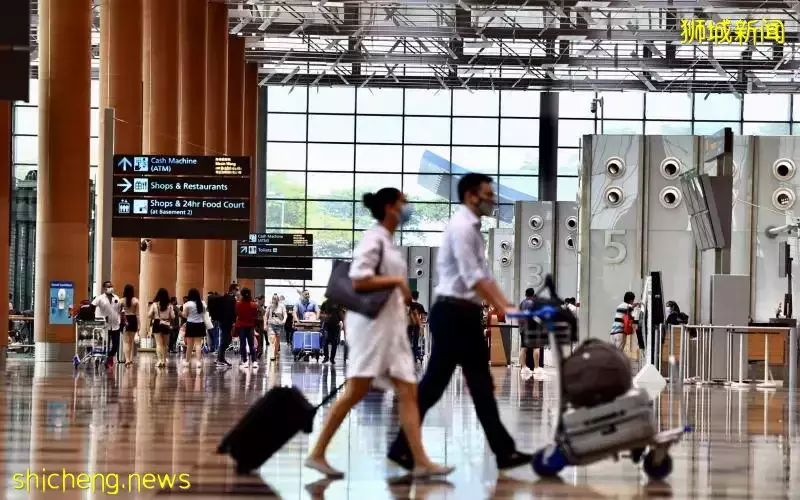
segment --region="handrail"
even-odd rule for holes
[[[671,326],[677,326],[687,328],[691,328],[719,330],[732,330],[755,331],[759,333],[770,332],[774,332],[779,333],[788,331],[795,327],[790,326],[772,327],[757,327],[749,326],[727,325],[692,325],[686,324],[684,325],[668,325]]]

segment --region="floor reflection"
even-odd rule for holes
[[[253,476],[237,477],[228,458],[216,455],[214,450],[225,432],[257,398],[274,385],[297,385],[312,401],[318,401],[346,378],[346,366],[293,363],[287,359],[261,366],[258,371],[218,370],[208,361],[201,369],[179,370],[173,360],[166,369],[157,369],[150,354],[143,354],[133,368],[118,367],[110,373],[58,364],[35,366],[31,360],[15,359],[7,361],[0,398],[0,424],[3,440],[0,474],[4,480],[4,498],[101,498],[110,493],[109,477],[91,475],[115,474],[119,492],[141,498],[170,495],[201,498],[372,499],[609,498],[671,497],[676,498],[747,497],[760,498],[800,498],[800,450],[796,427],[798,412],[795,396],[787,391],[732,390],[723,387],[687,386],[666,389],[654,402],[661,429],[691,424],[696,430],[673,448],[674,472],[666,483],[648,483],[637,466],[624,459],[564,470],[559,481],[539,481],[529,467],[499,477],[461,376],[456,376],[440,403],[425,420],[424,438],[431,457],[458,467],[447,481],[415,483],[383,459],[387,443],[398,424],[392,393],[373,392],[354,410],[332,442],[329,458],[333,465],[348,472],[345,480],[329,482],[301,465],[314,434],[298,436]],[[503,419],[522,449],[531,450],[549,443],[557,402],[557,389],[552,383],[520,379],[515,369],[494,368],[496,392]],[[91,491],[19,488],[27,471],[40,477],[43,471],[59,474],[54,484],[58,489],[62,473],[96,478]],[[159,486],[162,475],[189,474],[191,488]],[[278,414],[274,423],[266,423],[258,432],[270,432],[282,423]],[[134,485],[132,478],[145,479],[145,474],[153,474],[153,483]],[[325,412],[318,413],[316,429]]]

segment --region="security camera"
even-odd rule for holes
[[[424,274],[424,270],[422,269],[416,269],[415,273],[417,277],[417,278],[421,278]]]
[[[500,245],[501,250],[506,251],[510,250],[511,248],[511,243],[507,241],[502,241]]]
[[[500,262],[502,266],[507,266],[510,264],[511,260],[509,256],[503,256],[500,258]]]
[[[542,245],[542,240],[540,235],[536,234],[537,235],[532,235],[528,240],[528,244],[530,248],[535,249],[539,249]]]
[[[151,240],[149,239],[142,239],[140,243],[140,250],[141,252],[145,252],[149,250],[151,246]]]
[[[568,249],[574,249],[575,247],[574,238],[571,236],[566,239],[565,243]]]
[[[590,112],[591,114],[595,114],[597,111],[597,100],[593,99],[590,104]]]
[[[418,265],[422,265],[424,262],[424,261],[423,257],[419,256],[418,255],[415,259],[416,264]]]
[[[529,220],[529,227],[534,230],[541,230],[543,226],[543,218],[539,215],[533,215]]]

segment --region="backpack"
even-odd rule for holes
[[[623,333],[626,335],[632,335],[635,331],[635,324],[631,314],[627,313],[623,315]]]

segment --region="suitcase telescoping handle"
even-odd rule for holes
[[[327,403],[336,396],[337,393],[344,387],[346,383],[342,383],[324,397],[322,401],[316,406],[316,409],[318,409],[325,405]]]

